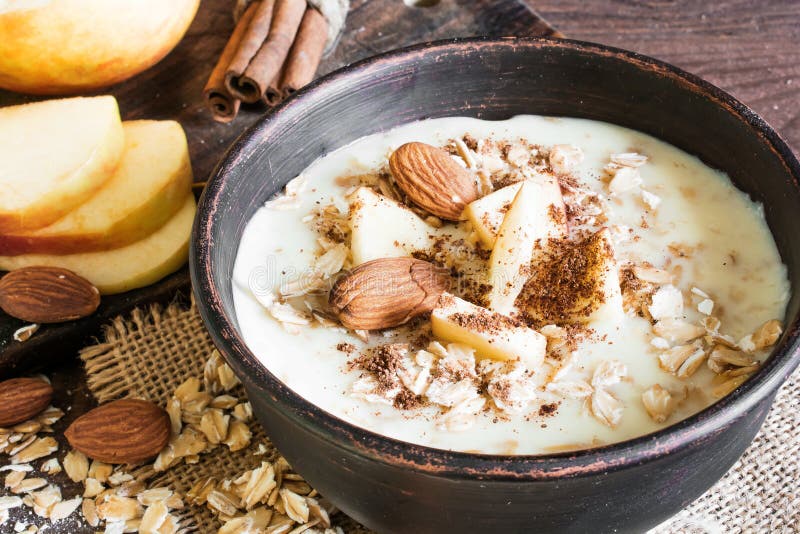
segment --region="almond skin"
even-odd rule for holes
[[[389,159],[390,170],[397,184],[412,202],[439,218],[454,221],[459,220],[466,205],[478,198],[479,194],[475,180],[468,171],[455,162],[445,150],[421,142],[411,142],[401,146],[392,153]]]
[[[442,293],[448,290],[450,281],[447,270],[424,261],[406,257],[376,259],[359,265],[346,276],[339,278],[332,288],[329,297],[330,306],[344,326],[356,330],[376,330],[398,326],[417,316],[431,311]]]
[[[0,279],[0,307],[8,314],[19,319],[35,323],[58,323],[78,319],[92,314],[100,304],[100,293],[90,282],[69,270],[55,267],[33,266],[12,271]]]
[[[17,378],[0,382],[0,427],[8,427],[32,418],[47,408],[53,397],[53,387],[44,380],[32,378]]]
[[[75,420],[66,431],[65,435],[71,446],[92,459],[112,464],[129,463],[140,463],[157,455],[168,443],[170,436],[170,421],[166,412],[151,402],[134,399],[123,399],[106,404],[92,410]]]

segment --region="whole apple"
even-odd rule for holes
[[[194,17],[200,0],[0,0],[0,88],[35,94],[72,94],[104,87],[124,80],[152,66],[169,53],[182,38]]]

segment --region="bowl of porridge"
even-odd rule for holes
[[[780,137],[757,115],[720,89],[660,61],[595,44],[545,39],[468,39],[421,45],[365,60],[322,78],[263,118],[233,145],[205,189],[194,231],[191,267],[196,303],[216,345],[244,383],[260,423],[294,468],[338,508],[375,531],[432,532],[643,530],[662,522],[713,485],[748,447],[763,421],[778,388],[796,366],[800,243],[793,234],[800,202],[800,165]]]

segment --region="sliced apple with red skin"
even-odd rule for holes
[[[527,180],[523,182],[504,218],[499,230],[489,262],[489,282],[492,287],[488,296],[489,308],[500,313],[508,314],[513,310],[515,300],[522,289],[529,275],[530,266],[535,254],[545,254],[551,239],[559,239],[567,235],[566,211],[557,179],[541,175]]]
[[[546,338],[537,332],[504,315],[491,311],[445,292],[431,314],[432,333],[438,340],[465,344],[473,348],[479,357],[505,361],[520,360],[529,369],[535,369],[542,365],[546,350]]]
[[[98,192],[80,206],[49,226],[29,232],[0,234],[0,249],[6,256],[30,253],[65,254],[111,249],[126,245],[145,237],[160,227],[183,205],[185,197],[191,190],[192,174],[185,134],[179,123],[172,121],[132,121],[123,123],[126,147],[119,166]]]
[[[0,109],[0,233],[24,232],[46,226],[61,218],[96,193],[113,173],[120,161],[124,147],[124,136],[116,100],[110,96],[45,101]]]
[[[104,294],[120,293],[152,284],[181,267],[187,259],[188,249],[195,210],[195,200],[192,194],[186,196],[179,211],[159,229],[150,235],[125,247],[106,251],[84,253],[65,255],[47,255],[37,254],[10,256],[0,256],[0,270],[10,270],[32,266],[54,266],[68,269],[87,279]]]

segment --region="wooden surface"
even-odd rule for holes
[[[691,0],[534,0],[535,7],[542,16],[570,38],[598,42],[632,50],[664,60],[700,76],[731,93],[766,119],[791,145],[796,154],[800,153],[800,0],[717,0],[710,2]]]
[[[268,110],[260,106],[245,106],[236,120],[228,125],[213,122],[200,97],[208,76],[233,27],[231,12],[232,0],[205,0],[187,34],[174,51],[155,67],[127,81],[101,92],[114,94],[118,99],[123,119],[173,119],[179,121],[186,131],[196,181],[205,181],[229,144],[244,130]],[[322,63],[318,73],[324,74],[349,63],[388,50],[428,40],[475,35],[549,35],[554,32],[521,0],[443,0],[432,8],[412,8],[397,0],[353,0],[343,35],[335,52]],[[7,317],[0,310],[0,375],[28,370],[71,354],[94,335],[108,319],[149,302],[164,302],[174,297],[177,288],[188,294],[188,269],[184,270],[151,287],[103,299],[100,310],[91,317],[63,325],[43,326],[32,339],[22,344],[12,340],[13,332],[26,323]],[[33,97],[0,91],[0,106],[32,101]]]

